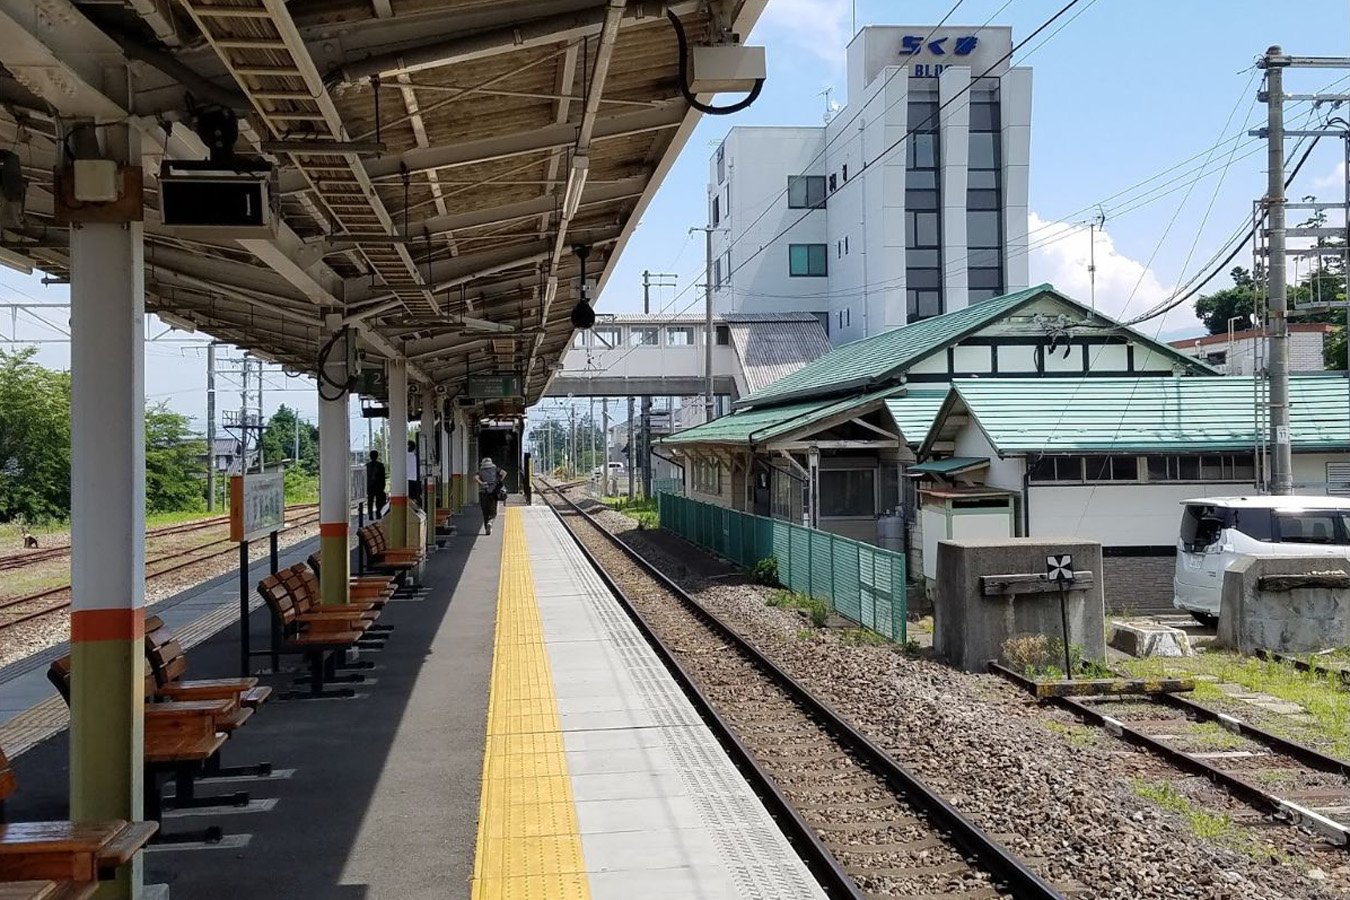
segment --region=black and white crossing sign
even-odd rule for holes
[[[1073,565],[1073,558],[1071,554],[1063,554],[1059,555],[1046,555],[1046,575],[1048,580],[1060,583],[1066,583],[1075,581]]]

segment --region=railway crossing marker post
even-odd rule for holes
[[[284,475],[279,469],[272,472],[232,476],[230,486],[230,539],[240,544],[239,578],[240,602],[240,642],[241,678],[250,676],[250,636],[249,546],[251,541],[268,534],[272,573],[277,571],[277,533],[284,523]],[[271,656],[278,658],[275,628]]]
[[[1069,624],[1068,626],[1066,599],[1066,588],[1075,581],[1072,554],[1054,554],[1046,556],[1046,578],[1058,585],[1058,596],[1062,629],[1062,636],[1066,679],[1073,679]]]

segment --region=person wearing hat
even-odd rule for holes
[[[506,472],[494,463],[490,457],[484,457],[474,478],[479,490],[479,500],[484,522],[485,534],[491,534],[491,523],[496,518],[498,501],[505,499],[506,493],[505,481]]]

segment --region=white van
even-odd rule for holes
[[[1243,555],[1322,555],[1350,559],[1350,500],[1324,496],[1256,496],[1203,498],[1184,501],[1174,579],[1174,607],[1187,611],[1204,624],[1215,624],[1219,615],[1223,577],[1227,569]]]

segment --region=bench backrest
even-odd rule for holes
[[[52,662],[48,668],[47,677],[69,707],[71,703],[72,673],[72,659],[70,655],[66,655]],[[143,659],[145,677],[144,684],[145,695],[147,699],[153,698],[157,692],[157,685],[154,673],[148,659]]]
[[[281,624],[284,630],[294,625],[296,618],[296,613],[293,596],[279,574],[267,575],[257,586],[257,591],[267,604],[273,615]]]
[[[316,576],[321,576],[321,553],[317,551],[308,556],[307,560],[309,566]]]
[[[388,551],[389,545],[383,528],[378,522],[366,526],[358,532],[359,539],[369,555],[378,556]]]
[[[187,670],[187,662],[184,648],[176,637],[159,616],[149,616],[145,622],[145,645],[146,655],[157,684],[162,687],[174,682],[183,677]]]

